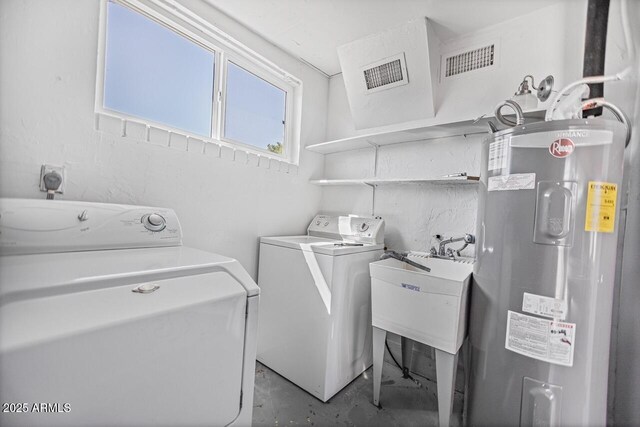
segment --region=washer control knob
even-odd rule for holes
[[[369,229],[369,226],[365,221],[358,226],[359,231],[362,232],[363,232]]]
[[[166,227],[166,222],[165,218],[160,215],[156,213],[147,214],[142,217],[141,220],[142,223],[147,230],[156,232],[161,231]]]
[[[318,226],[321,224],[320,220],[317,220],[316,223],[317,227]]]
[[[324,224],[325,227],[329,225],[329,221],[326,221]]]

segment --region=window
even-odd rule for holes
[[[212,134],[212,107],[215,54],[199,45],[144,16],[116,3],[108,2],[104,95],[104,108],[156,122],[209,138]]]
[[[224,138],[265,149],[273,153],[282,154],[283,145],[285,134],[285,117],[286,95],[285,91],[229,61],[227,67],[225,117]]]
[[[299,129],[299,110],[301,98],[301,82],[261,56],[247,48],[179,4],[168,8],[164,2],[156,0],[103,0],[103,32],[101,38],[104,55],[99,55],[96,107],[98,111],[128,119],[135,118],[169,131],[202,137],[208,140],[263,155],[274,156],[297,164]]]

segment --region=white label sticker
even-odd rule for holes
[[[523,296],[522,311],[538,315],[555,319],[563,320],[566,318],[567,308],[567,302],[564,300],[548,297],[527,293],[525,292]]]
[[[528,173],[526,174],[514,174],[490,177],[488,179],[488,191],[503,191],[512,190],[535,189],[536,175],[535,173]]]
[[[498,140],[489,144],[488,167],[488,171],[501,170],[507,166],[507,154],[508,140]]]
[[[410,284],[402,283],[401,284],[402,288],[408,289],[408,290],[420,292],[421,290],[421,288],[419,286]]]
[[[512,311],[508,311],[505,345],[506,349],[525,356],[550,363],[571,367],[573,363],[576,324],[542,319]]]

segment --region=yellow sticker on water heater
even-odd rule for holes
[[[589,181],[588,186],[585,226],[585,231],[603,232],[610,233],[614,232],[615,222],[616,205],[617,195],[617,184],[604,182],[593,181]]]

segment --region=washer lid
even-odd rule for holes
[[[383,249],[384,244],[363,244],[340,240],[324,238],[320,237],[303,235],[304,236],[291,236],[261,237],[261,243],[277,246],[300,250],[334,256],[346,255],[351,254],[379,250]]]
[[[218,271],[224,271],[231,275],[248,296],[259,295],[259,288],[237,260],[187,247],[178,246],[147,249],[132,249],[25,255],[0,256],[0,305],[18,299],[71,293],[139,283],[173,277],[189,276]]]

